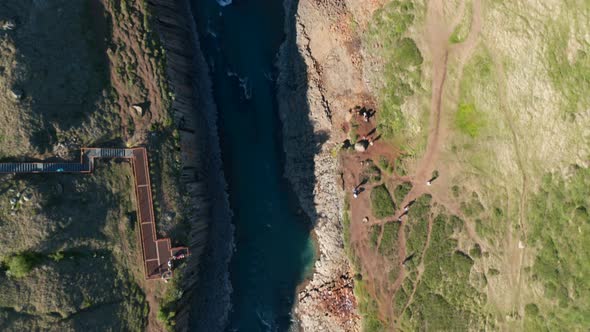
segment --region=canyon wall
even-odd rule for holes
[[[181,134],[181,145],[183,162],[182,181],[191,198],[189,216],[191,220],[190,245],[192,256],[188,261],[181,283],[182,294],[178,306],[179,310],[176,315],[176,330],[183,331],[191,329],[216,331],[221,329],[226,319],[229,306],[231,288],[227,268],[233,246],[233,229],[222,166],[216,122],[217,114],[212,95],[207,65],[199,48],[198,37],[188,0],[152,0],[150,4],[157,19],[157,29],[166,52],[167,64],[167,75],[171,90],[174,94],[172,107],[176,124]]]
[[[374,4],[356,0],[337,1],[287,0],[285,4],[286,18],[285,28],[286,40],[281,49],[278,61],[280,73],[278,81],[278,96],[280,116],[283,123],[284,147],[286,155],[286,177],[290,180],[303,208],[314,223],[314,231],[319,249],[319,258],[315,265],[315,273],[299,294],[295,312],[303,331],[360,331],[360,322],[353,293],[353,280],[343,243],[342,214],[345,189],[339,176],[338,150],[345,137],[340,127],[343,118],[349,112],[342,112],[358,105],[362,105],[371,99],[363,80],[362,61],[359,38],[351,28],[353,22],[369,17]]]

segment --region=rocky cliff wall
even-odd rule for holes
[[[352,290],[353,282],[343,244],[341,216],[342,216],[343,189],[338,178],[339,166],[336,153],[342,139],[337,122],[340,110],[349,108],[362,97],[365,91],[357,55],[354,48],[354,39],[338,25],[351,14],[344,1],[285,0],[287,38],[281,49],[278,62],[280,73],[278,81],[278,96],[280,116],[283,123],[284,147],[286,155],[286,175],[291,182],[303,208],[314,223],[314,229],[320,253],[312,278],[300,292],[295,310],[301,328],[305,331],[360,331],[359,319]]]
[[[226,319],[229,306],[231,288],[227,268],[232,250],[233,229],[223,173],[218,134],[216,123],[217,114],[212,95],[207,65],[199,48],[198,37],[192,15],[189,0],[151,0],[150,4],[157,20],[157,29],[162,43],[166,51],[167,65],[167,75],[174,98],[172,105],[175,120],[181,134],[181,145],[183,161],[182,181],[191,198],[189,214],[193,224],[190,235],[192,257],[188,261],[182,280],[183,292],[176,318],[176,330],[183,331],[193,329],[214,331],[219,330]]]

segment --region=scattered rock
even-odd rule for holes
[[[177,214],[171,211],[170,211],[166,213],[165,212],[164,219],[168,222],[172,222],[174,219],[176,215]]]
[[[25,202],[27,202],[31,200],[33,196],[32,193],[28,192],[25,192],[22,197]]]
[[[14,100],[21,100],[23,96],[23,92],[21,89],[15,88],[13,88],[9,90],[9,97],[10,97]]]
[[[138,104],[133,104],[131,108],[135,113],[141,116],[145,115],[144,114],[144,110],[143,107]]]
[[[359,152],[365,152],[369,145],[369,142],[366,140],[359,140],[355,145],[355,150]]]
[[[0,30],[8,31],[9,30],[14,30],[16,27],[16,22],[13,20],[0,20]]]

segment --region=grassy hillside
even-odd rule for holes
[[[130,330],[142,330],[146,323],[148,307],[143,293],[134,281],[142,275],[135,221],[131,182],[133,178],[128,164],[107,163],[101,164],[93,176],[68,175],[3,177],[0,192],[1,215],[0,236],[4,245],[0,254],[4,258],[0,280],[0,325],[3,330],[54,329],[67,330],[102,326],[106,329],[111,328]]]
[[[155,209],[160,235],[183,234],[184,197],[178,191],[180,162],[178,135],[173,126],[170,105],[173,95],[168,88],[165,77],[165,54],[151,28],[152,24],[146,1],[3,1],[0,5],[0,160],[71,160],[79,158],[79,148],[85,146],[110,146],[117,147],[145,145],[150,152]],[[4,244],[0,250],[0,329],[8,331],[39,330],[144,330],[148,324],[156,324],[157,301],[164,298],[165,288],[162,283],[145,283],[138,239],[131,169],[129,163],[100,161],[92,175],[0,175],[0,238]],[[141,113],[134,109],[132,105],[140,105]]]
[[[411,162],[404,163],[404,173],[394,171],[392,185],[400,182],[394,178],[408,175],[417,193],[422,190],[432,198],[426,205],[408,189],[394,190],[396,203],[409,196],[419,199],[412,207],[393,241],[404,240],[407,259],[402,264],[392,300],[368,292],[372,281],[365,277],[357,288],[366,330],[377,331],[388,325],[404,330],[582,330],[588,327],[590,311],[585,290],[590,288],[590,271],[587,266],[590,239],[588,198],[590,137],[589,52],[590,7],[587,1],[535,1],[527,2],[458,0],[423,3],[423,1],[389,1],[374,14],[371,23],[361,32],[367,60],[379,59],[384,70],[368,72],[375,95],[380,103],[378,127],[391,142],[410,152]],[[433,135],[433,123],[430,85],[436,71],[444,68],[437,61],[436,47],[431,36],[435,32],[448,37],[443,49],[446,55],[438,138],[434,143],[423,139]],[[426,169],[435,169],[440,175],[430,187],[416,181]],[[366,268],[352,250],[356,268],[364,276],[368,275]],[[376,236],[367,240],[378,246]]]

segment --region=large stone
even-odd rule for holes
[[[0,30],[14,30],[16,27],[16,23],[12,20],[0,20]]]
[[[134,104],[136,105],[132,105],[132,107],[131,107],[133,111],[135,111],[138,115],[143,116],[144,114],[144,110],[140,105]]]
[[[365,152],[369,145],[369,142],[366,140],[359,140],[355,145],[355,150],[359,152]]]
[[[12,99],[16,100],[20,100],[23,96],[23,92],[21,89],[15,88],[13,88],[9,90],[9,95]]]
[[[25,202],[27,202],[31,200],[33,196],[32,193],[27,193],[29,192],[25,193],[24,193],[22,197]]]

